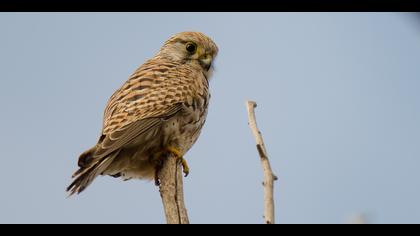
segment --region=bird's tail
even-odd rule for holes
[[[78,164],[80,168],[72,175],[73,181],[66,189],[70,196],[76,193],[78,194],[88,187],[96,177],[104,172],[118,154],[118,152],[114,153],[102,158],[94,158],[93,156],[95,152],[96,148],[94,147],[81,154],[79,158]]]

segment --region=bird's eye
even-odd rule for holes
[[[191,42],[190,42],[186,44],[186,49],[189,53],[194,54],[196,52],[197,48],[196,44]]]

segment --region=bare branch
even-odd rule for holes
[[[273,197],[274,189],[274,181],[278,179],[273,173],[270,164],[267,153],[261,133],[257,126],[255,112],[254,110],[257,105],[255,101],[247,101],[246,103],[248,115],[249,126],[255,138],[257,146],[257,150],[259,154],[264,174],[264,180],[263,184],[264,188],[264,203],[265,209],[264,215],[265,223],[270,224],[274,224],[275,222],[274,199]]]
[[[159,171],[158,175],[160,182],[160,193],[162,200],[164,208],[167,224],[189,224],[188,214],[184,203],[183,183],[182,168],[180,162],[178,158],[171,154],[169,157],[165,158],[165,160],[162,167]]]

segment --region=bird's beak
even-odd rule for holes
[[[201,67],[207,71],[211,68],[212,64],[212,62],[213,58],[211,56],[207,55],[207,56],[199,60],[200,61],[200,65],[203,66]]]

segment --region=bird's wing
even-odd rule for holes
[[[80,169],[72,175],[75,179],[71,185],[67,189],[71,194],[75,193],[79,193],[91,183],[93,179],[104,171],[118,155],[121,150],[121,148],[130,143],[136,138],[143,135],[145,140],[149,137],[150,131],[154,132],[159,131],[162,123],[165,120],[175,115],[183,109],[183,103],[168,105],[165,109],[156,109],[153,113],[155,116],[140,119],[110,131],[107,135],[102,135],[97,145],[93,148],[82,154],[79,158],[79,163]]]
[[[192,85],[196,82],[191,75],[191,70],[187,70],[182,67],[176,67],[168,63],[156,63],[150,61],[141,66],[121,88],[112,95],[105,110],[102,136],[98,143],[94,157],[103,157],[117,150],[127,144],[140,135],[159,127],[165,119],[173,116],[183,109],[183,103],[189,103],[193,100],[194,94]]]
[[[191,101],[194,94],[196,80],[194,79],[196,76],[193,71],[182,66],[177,66],[170,62],[165,62],[150,60],[137,69],[125,84],[113,94],[109,100],[104,113],[103,128],[103,134],[106,135],[136,120],[144,119],[164,115],[174,104]]]
[[[137,137],[143,135],[149,131],[160,128],[163,121],[175,115],[183,109],[183,103],[178,103],[160,111],[161,114],[157,115],[154,117],[143,118],[128,124],[113,131],[108,134],[103,136],[97,146],[95,151],[94,158],[101,158],[106,156],[110,154],[133,141]]]

